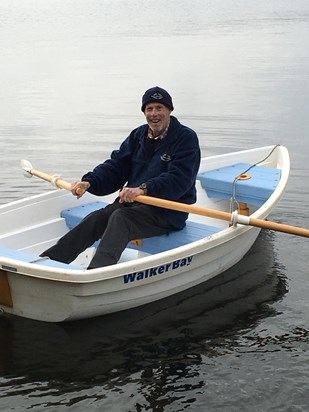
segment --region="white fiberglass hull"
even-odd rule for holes
[[[91,270],[85,270],[90,251],[79,258],[75,267],[54,267],[22,260],[15,257],[1,256],[1,247],[29,253],[38,256],[40,252],[53,243],[68,230],[60,213],[63,209],[76,206],[76,200],[69,192],[54,190],[54,191],[15,202],[0,207],[0,277],[2,292],[0,289],[0,308],[7,313],[44,321],[57,322],[92,317],[136,307],[174,294],[206,281],[228,269],[242,259],[255,241],[260,231],[257,227],[239,225],[230,227],[228,222],[224,222],[211,218],[190,215],[189,220],[218,226],[218,232],[191,243],[159,253],[151,254],[127,250],[118,264],[109,267]],[[251,216],[264,220],[272,211],[284,193],[289,173],[289,158],[287,150],[279,145],[263,165],[281,169],[281,179],[273,193],[265,203],[258,207],[250,206]],[[267,147],[206,158],[202,160],[201,171],[205,171],[239,162],[254,163],[261,161],[270,153],[273,147]],[[204,190],[197,181],[198,197],[198,205],[224,211],[229,211],[229,200],[209,199]],[[88,194],[80,199],[80,204],[92,201],[94,197]],[[104,198],[104,201],[112,201],[114,196]]]

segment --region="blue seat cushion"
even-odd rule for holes
[[[67,227],[70,229],[74,228],[78,223],[90,213],[100,209],[103,208],[108,205],[108,203],[96,201],[91,203],[64,210],[61,213],[61,217],[65,219]]]
[[[222,228],[220,228],[204,224],[193,222],[188,220],[185,228],[179,231],[170,232],[169,234],[142,239],[142,244],[139,246],[129,243],[128,247],[132,249],[139,250],[150,254],[154,254],[173,249],[174,248],[179,247],[204,238],[212,235],[222,230]]]

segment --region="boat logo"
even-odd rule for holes
[[[161,160],[165,162],[168,162],[172,160],[170,159],[172,159],[170,155],[166,154],[164,154],[161,156]]]
[[[138,272],[134,272],[123,276],[123,280],[124,284],[132,283],[133,282],[142,280],[153,277],[159,275],[165,274],[167,272],[188,266],[192,263],[193,255],[188,257],[184,258],[156,267],[151,268]]]
[[[153,93],[155,94],[151,95],[151,98],[158,100],[159,100],[163,99],[163,95],[162,94],[157,92],[158,93]]]

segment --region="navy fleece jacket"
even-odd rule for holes
[[[88,191],[93,194],[103,196],[121,189],[126,183],[128,187],[137,187],[143,183],[147,184],[148,195],[160,198],[191,204],[195,203],[196,199],[195,182],[200,163],[200,148],[196,133],[191,129],[181,124],[175,117],[171,116],[170,124],[167,136],[157,144],[154,152],[147,150],[146,142],[148,131],[148,125],[146,124],[134,129],[118,149],[113,151],[110,159],[95,167],[93,171],[86,174],[82,177],[82,181],[88,181],[91,185]],[[182,229],[188,216],[186,213],[151,206],[154,212],[177,229]]]

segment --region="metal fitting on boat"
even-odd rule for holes
[[[233,213],[232,211],[231,217],[230,224],[234,226],[235,227],[238,225],[236,224],[249,225],[250,223],[250,219],[248,216],[244,215],[240,215],[236,209]]]

